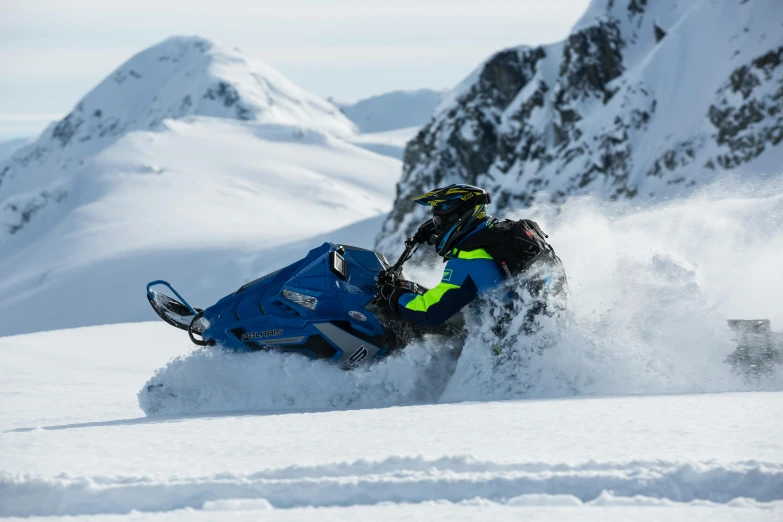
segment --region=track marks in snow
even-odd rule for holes
[[[618,498],[638,502],[641,496],[652,502],[680,502],[703,501],[730,503],[746,498],[761,502],[783,500],[783,465],[751,461],[728,464],[636,461],[628,463],[589,462],[579,465],[531,463],[525,464],[504,464],[476,461],[468,457],[453,457],[430,461],[419,458],[394,457],[380,462],[359,461],[351,463],[263,471],[248,475],[225,473],[202,477],[173,477],[166,479],[141,476],[89,477],[0,474],[0,516],[51,515],[78,515],[143,511],[166,511],[188,507],[201,508],[236,499],[264,499],[274,508],[365,505],[383,502],[416,503],[437,500],[457,502],[478,498],[501,503],[552,503],[617,502]]]

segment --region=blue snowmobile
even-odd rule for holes
[[[461,315],[438,327],[411,324],[395,315],[385,306],[376,306],[375,299],[377,278],[393,276],[407,280],[401,269],[418,247],[418,243],[408,238],[404,252],[393,266],[382,254],[358,247],[326,243],[312,250],[302,259],[288,266],[247,283],[205,310],[194,308],[166,281],[155,281],[147,284],[147,297],[153,309],[168,324],[187,331],[192,342],[200,346],[217,346],[235,351],[248,352],[268,350],[298,353],[312,358],[329,360],[347,369],[363,361],[376,360],[404,347],[413,340],[427,334],[457,335],[462,329]],[[153,290],[161,286],[167,287],[175,297]]]

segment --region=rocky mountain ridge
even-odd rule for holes
[[[692,187],[709,182],[730,169],[751,173],[779,173],[783,160],[783,7],[773,0],[696,1],[594,0],[566,40],[548,46],[511,48],[495,54],[446,96],[433,118],[406,147],[403,177],[397,187],[396,203],[378,239],[379,248],[392,250],[424,217],[424,208],[415,208],[409,197],[436,187],[459,182],[483,186],[493,193],[493,211],[524,207],[543,196],[556,204],[573,195],[592,194],[603,199],[667,199],[684,193]]]

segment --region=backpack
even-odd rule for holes
[[[559,258],[555,255],[554,250],[546,241],[547,236],[536,222],[526,219],[515,221],[506,219],[501,221],[496,221],[488,227],[468,238],[458,248],[462,250],[472,250],[483,247],[494,259],[504,277],[509,278],[529,268],[535,260],[542,259],[552,262],[559,263]]]

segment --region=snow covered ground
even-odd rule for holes
[[[268,409],[143,416],[135,396],[155,370],[173,356],[196,357],[182,333],[159,322],[95,327],[0,338],[0,401],[0,516],[96,515],[103,520],[214,520],[231,516],[240,519],[300,520],[507,519],[556,520],[575,518],[590,520],[779,520],[783,513],[783,422],[777,413],[783,408],[783,392],[768,392],[575,398],[406,405],[381,408],[309,408],[302,390],[290,390],[288,403]],[[225,405],[253,404],[254,398],[240,394],[246,376],[220,372],[220,364],[233,365],[226,354],[214,353],[209,374],[190,373],[214,392],[222,390]],[[245,362],[256,370],[266,364],[305,382],[317,376],[336,386],[343,371],[326,366],[308,374],[296,357],[245,355]],[[340,397],[342,390],[331,389],[332,398]],[[389,381],[387,395],[397,394]]]

